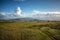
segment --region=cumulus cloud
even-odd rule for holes
[[[41,20],[56,20],[60,21],[60,12],[45,12],[34,10],[31,12],[33,13],[33,17]]]
[[[51,20],[60,21],[60,12],[44,12],[36,10],[34,10],[30,13],[25,13],[24,11],[22,15],[21,12],[22,14],[22,11],[20,7],[17,7],[15,12],[13,13],[4,12],[0,12],[0,19],[10,19],[19,18],[23,17],[22,18],[30,17],[28,18],[33,18],[41,20]]]
[[[60,12],[46,12],[35,10],[31,11],[36,14],[60,14]]]
[[[22,12],[20,8],[21,7],[17,7],[15,12],[11,13],[7,12],[0,12],[0,19],[9,19],[20,18],[22,16],[21,13]]]
[[[34,10],[30,13],[23,13],[22,16],[25,17],[29,17],[41,20],[51,20],[60,21],[60,12],[44,12],[36,10]]]
[[[0,12],[0,19],[7,19],[8,18],[8,14],[5,12]]]
[[[16,15],[21,16],[22,16],[21,12],[22,13],[20,6],[19,8],[18,6],[15,12]]]

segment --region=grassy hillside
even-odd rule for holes
[[[0,40],[60,40],[60,22],[11,22],[13,23],[5,22],[1,22],[0,25]]]

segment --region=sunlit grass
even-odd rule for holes
[[[0,23],[0,40],[60,40],[60,29],[59,31],[60,28],[60,24],[59,26],[60,22],[16,22],[8,23],[10,22],[6,23]]]

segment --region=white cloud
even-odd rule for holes
[[[46,12],[35,10],[31,11],[36,14],[60,14],[60,12]]]
[[[18,16],[22,16],[21,12],[22,13],[20,6],[19,8],[18,6],[15,12],[16,15]]]
[[[40,11],[34,10],[31,12],[36,13],[40,13]]]
[[[24,13],[23,12],[22,17],[28,17],[35,18],[41,20],[56,20],[60,21],[60,12],[45,12],[34,10],[33,9],[32,13]]]
[[[21,12],[22,12],[20,8],[21,7],[17,7],[16,11],[13,13],[4,12],[0,12],[0,19],[11,19],[18,18],[22,16]]]
[[[27,0],[25,0],[12,0],[14,1],[21,2],[19,1],[23,2]]]
[[[23,17],[28,17],[35,18],[41,20],[56,20],[60,21],[60,12],[44,12],[36,10],[34,10],[30,13],[25,13],[21,14],[22,12],[21,8],[19,7],[17,7],[16,11],[13,13],[4,12],[0,12],[0,19],[11,19]]]
[[[41,19],[44,20],[59,20],[60,22],[60,12],[45,12],[34,10],[32,12],[33,15],[31,16],[34,18],[40,19],[41,21]]]

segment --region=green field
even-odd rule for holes
[[[0,40],[60,40],[60,22],[0,22]]]

